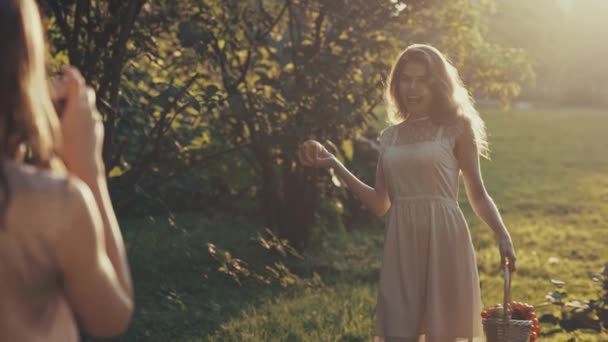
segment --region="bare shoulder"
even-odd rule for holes
[[[11,211],[17,222],[29,223],[35,226],[43,225],[49,227],[56,225],[63,226],[77,207],[81,206],[83,200],[89,190],[87,186],[76,177],[49,170],[45,170],[17,162],[6,162],[5,166],[6,176],[9,183],[11,200]],[[37,218],[41,222],[34,222]],[[33,211],[37,215],[32,215]]]
[[[471,118],[465,115],[459,114],[445,123],[445,124],[448,129],[451,129],[461,133],[468,128],[472,127],[473,123]]]
[[[41,169],[27,164],[11,161],[7,161],[5,165],[6,174],[11,185],[11,192],[20,194],[42,196],[49,195],[49,196],[65,194],[68,176],[59,173],[51,170]]]
[[[444,131],[443,135],[449,139],[454,146],[462,137],[464,132],[467,131],[467,127],[471,127],[471,123],[469,118],[463,115],[457,115],[442,123],[443,127],[444,127]]]

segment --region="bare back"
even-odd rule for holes
[[[70,197],[70,179],[47,171],[43,171],[11,161],[4,161],[4,167],[10,190],[10,203],[0,227],[0,317],[0,341],[78,341],[78,335],[75,320],[63,290],[61,269],[56,256],[56,242],[71,227],[73,220],[73,207]]]

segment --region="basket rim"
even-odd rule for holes
[[[506,321],[517,322],[533,322],[533,320],[522,320],[510,319],[506,320],[502,318],[486,318],[488,319],[483,319],[484,323],[486,321],[498,321],[502,322]]]

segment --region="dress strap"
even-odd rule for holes
[[[395,146],[398,137],[399,125],[394,125],[391,134],[391,141],[390,146]]]
[[[439,128],[436,135],[435,139],[436,141],[441,139],[442,138],[443,130],[444,126],[443,125],[439,125]]]

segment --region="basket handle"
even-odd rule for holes
[[[510,319],[510,312],[508,309],[508,305],[511,301],[511,275],[508,262],[506,262],[504,266],[503,273],[504,271],[504,292],[503,301],[504,319],[506,320]]]

